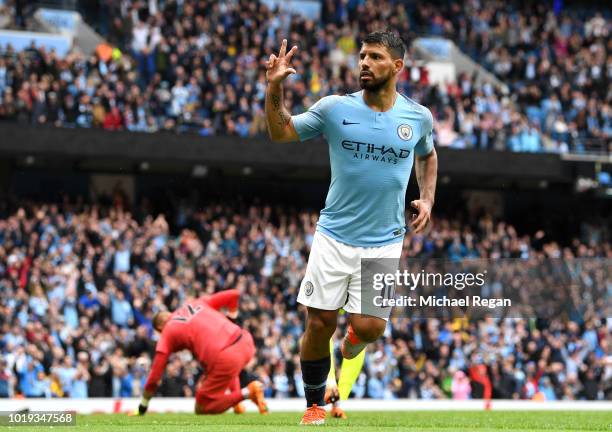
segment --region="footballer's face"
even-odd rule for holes
[[[364,43],[360,51],[359,70],[359,77],[360,87],[365,90],[375,92],[388,85],[389,83],[403,67],[403,59],[394,59],[390,52],[385,46],[378,44],[370,44]]]

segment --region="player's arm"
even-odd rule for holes
[[[288,41],[284,38],[278,56],[271,54],[267,64],[267,68],[266,75],[268,83],[265,98],[265,110],[268,132],[271,139],[276,142],[282,142],[297,141],[299,138],[291,120],[291,114],[284,105],[283,86],[283,82],[291,73],[296,73],[295,69],[289,67],[290,61],[297,50],[295,45],[287,54],[286,50]]]
[[[433,145],[433,137],[432,133],[433,125],[433,120],[431,115],[428,111],[428,118],[425,120],[424,135],[415,148],[415,171],[420,193],[419,199],[411,202],[411,206],[417,209],[418,213],[411,222],[412,229],[417,233],[422,232],[427,226],[431,217],[431,212],[434,204],[438,165],[437,153]]]
[[[225,290],[214,294],[204,299],[205,302],[211,307],[217,310],[221,310],[222,308],[226,308],[228,312],[227,316],[233,319],[237,318],[238,310],[238,305],[240,294],[239,290],[235,289],[231,289],[229,290]]]
[[[142,398],[138,408],[138,415],[144,415],[147,411],[149,402],[155,393],[163,375],[170,355],[167,353],[157,351],[146,383],[144,389]]]

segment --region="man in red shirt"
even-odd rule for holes
[[[153,319],[153,326],[161,335],[156,347],[156,353],[138,410],[141,416],[147,411],[149,401],[155,392],[164,372],[170,354],[183,350],[188,350],[205,366],[206,373],[197,384],[195,410],[196,414],[215,414],[220,413],[248,398],[255,403],[262,414],[267,413],[267,406],[264,400],[262,382],[254,381],[244,388],[240,388],[239,375],[242,370],[253,358],[255,351],[253,339],[249,332],[236,325],[219,311],[223,308],[227,308],[230,316],[236,317],[239,294],[238,290],[227,290],[213,295],[189,301],[173,313],[163,311],[156,314]]]

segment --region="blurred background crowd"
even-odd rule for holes
[[[173,310],[188,298],[233,288],[241,291],[238,323],[252,332],[258,348],[253,372],[264,381],[268,397],[303,396],[297,344],[303,331],[304,312],[296,302],[297,290],[302,279],[317,220],[317,212],[277,206],[183,202],[173,216],[154,215],[142,205],[129,212],[119,199],[114,205],[86,205],[66,200],[63,204],[24,204],[12,211],[4,210],[0,223],[0,397],[128,397],[141,395],[157,337],[151,327],[151,317],[159,309]],[[612,399],[612,318],[599,308],[585,307],[573,318],[567,313],[539,319],[391,319],[383,338],[368,348],[365,366],[353,390],[355,397],[385,398],[462,399],[482,397],[549,400],[562,399]],[[516,258],[612,259],[609,225],[584,224],[580,235],[563,245],[549,232],[520,233],[510,224],[483,213],[467,219],[438,217],[424,235],[406,235],[403,257],[455,259],[459,256],[491,259]],[[165,396],[192,396],[194,384],[202,371],[188,352],[173,355],[158,394]],[[610,276],[600,280],[585,272],[576,274],[576,278],[612,290]],[[344,335],[345,319],[341,316],[336,342]]]
[[[612,121],[610,108],[612,68],[609,10],[593,11],[573,5],[561,9],[556,2],[480,1],[424,3],[395,1],[323,0],[320,21],[272,8],[262,1],[163,0],[133,1],[106,0],[81,3],[84,17],[111,44],[90,57],[74,51],[63,58],[34,46],[20,53],[4,48],[0,55],[0,119],[33,124],[46,124],[67,127],[89,127],[146,132],[168,131],[209,135],[257,136],[267,133],[264,119],[265,61],[285,37],[300,48],[293,60],[297,73],[289,78],[285,98],[292,113],[301,113],[323,96],[359,91],[356,71],[360,41],[367,32],[389,26],[399,32],[409,48],[417,36],[442,36],[455,42],[462,50],[497,76],[503,86],[479,83],[477,77],[463,74],[454,83],[432,84],[426,67],[416,59],[414,48],[409,49],[406,66],[400,77],[399,91],[429,107],[434,114],[436,143],[441,146],[533,152],[586,152],[595,143],[609,152]],[[8,1],[4,9],[18,27],[25,22],[23,1]]]
[[[109,131],[260,137],[267,133],[264,115],[265,61],[285,37],[299,48],[285,92],[286,103],[294,115],[305,110],[323,96],[358,91],[357,68],[360,42],[369,31],[390,27],[398,32],[409,48],[397,90],[432,109],[436,146],[522,152],[584,153],[612,151],[611,10],[603,6],[593,9],[590,3],[483,0],[423,2],[383,0],[322,0],[320,20],[273,6],[273,0],[65,0],[76,6],[84,20],[106,40],[90,56],[73,47],[65,56],[33,44],[20,51],[0,42],[0,121],[29,127],[96,128]],[[45,168],[43,157],[19,154],[1,161],[0,180],[16,203],[0,199],[0,397],[138,397],[142,392],[157,341],[150,322],[155,311],[176,308],[187,299],[233,288],[241,291],[239,323],[253,333],[258,349],[252,372],[265,382],[268,397],[303,396],[298,349],[305,314],[295,301],[316,227],[318,212],[284,206],[229,200],[233,189],[222,190],[218,200],[189,199],[166,206],[163,195],[131,207],[120,190],[104,200],[58,199],[70,182],[88,182],[85,155]],[[553,317],[498,319],[391,318],[384,337],[368,348],[365,366],[353,390],[354,397],[439,399],[496,398],[552,400],[559,399],[612,400],[612,318],[607,308],[612,290],[609,273],[579,264],[567,309]],[[406,234],[403,258],[458,260],[483,257],[495,265],[505,258],[583,260],[611,269],[612,252],[609,214],[595,196],[576,196],[587,168],[563,166],[575,174],[555,185],[537,177],[525,179],[519,163],[510,178],[479,177],[469,188],[500,192],[508,211],[460,213],[436,208],[435,219],[425,235]],[[451,82],[437,80],[413,41],[440,36],[455,45],[492,77],[461,73]],[[195,382],[203,372],[187,352],[173,355],[158,393],[163,396],[192,396]],[[38,2],[0,0],[0,29],[34,30],[30,21]],[[452,171],[440,177],[440,185],[458,206],[465,205],[456,180],[474,173]],[[144,161],[138,174],[154,182],[183,184],[180,175],[162,166],[159,179]],[[119,156],[107,164],[93,165],[90,172],[121,172],[134,161]],[[318,193],[310,187],[292,190],[290,203]],[[252,166],[243,166],[239,180],[248,192]],[[270,191],[292,176],[271,174]],[[603,298],[589,297],[577,287],[595,287]],[[67,175],[59,181],[43,175],[46,168]],[[337,347],[347,325],[343,315],[335,338]],[[221,178],[237,168],[213,170]],[[609,175],[600,161],[593,173]],[[213,188],[202,177],[196,188]],[[521,291],[533,292],[527,281]]]

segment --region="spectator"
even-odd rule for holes
[[[90,364],[90,378],[88,389],[88,397],[112,397],[112,372],[110,364],[106,358],[104,358],[97,364]]]
[[[119,130],[123,129],[123,119],[120,112],[118,107],[114,106],[104,117],[103,124],[104,129],[111,131],[115,130]]]
[[[116,324],[121,327],[125,327],[133,323],[133,315],[132,308],[130,304],[125,298],[123,291],[119,290],[115,290],[114,296],[111,292],[112,314],[112,321]]]
[[[89,360],[87,352],[78,352],[78,361],[76,367],[76,371],[72,391],[71,398],[88,398],[88,384],[90,380],[90,375],[88,369]]]
[[[182,397],[186,396],[186,382],[181,375],[180,365],[174,362],[168,364],[166,371],[166,375],[162,381],[159,391],[163,394],[167,396],[174,397]]]
[[[369,379],[367,389],[369,397],[376,399],[380,399],[384,398],[384,386],[383,377],[381,372],[377,372],[374,376]]]
[[[304,272],[317,215],[307,211],[286,211],[279,207],[182,204],[175,218],[155,217],[142,208],[127,212],[127,200],[117,198],[111,207],[95,205],[25,205],[0,220],[0,355],[7,367],[0,367],[0,386],[9,385],[8,394],[32,397],[131,397],[142,391],[142,380],[148,370],[155,341],[150,322],[154,311],[175,308],[188,298],[231,288],[242,291],[239,320],[252,333],[258,347],[256,374],[268,385],[268,395],[299,396],[302,390],[297,349],[304,320],[303,312],[295,303],[295,296]],[[538,394],[561,399],[604,399],[610,397],[609,377],[612,371],[606,360],[611,351],[610,324],[596,301],[581,305],[577,296],[580,312],[569,310],[545,324],[517,318],[505,320],[391,318],[385,337],[369,348],[364,369],[353,390],[355,397],[405,397],[444,398],[455,394],[451,371],[468,371],[472,397],[531,398]],[[546,257],[564,257],[566,263],[580,258],[580,279],[605,290],[605,273],[594,265],[612,257],[608,225],[591,221],[567,244],[559,244],[552,234],[537,230],[533,236],[522,233],[509,224],[484,214],[464,222],[438,217],[425,235],[408,234],[404,241],[405,256],[420,259],[508,258],[537,261]],[[189,359],[175,356],[162,395],[189,395],[200,374]],[[516,281],[534,293],[539,284]]]
[[[427,67],[410,47],[406,68],[400,75],[399,90],[432,109],[437,144],[450,147],[521,151],[584,152],[594,147],[607,152],[611,129],[607,41],[610,31],[609,17],[573,4],[554,14],[554,5],[490,2],[442,3],[419,5],[413,11],[403,2],[325,2],[318,22],[283,10],[272,10],[263,2],[204,2],[185,0],[178,9],[172,1],[141,8],[141,3],[127,0],[118,5],[101,4],[99,14],[86,14],[116,47],[99,49],[91,59],[73,51],[63,58],[40,47],[17,53],[10,47],[0,61],[0,118],[37,124],[41,123],[73,127],[103,127],[110,130],[194,132],[206,137],[215,134],[246,136],[266,134],[263,112],[265,81],[264,63],[282,35],[301,47],[293,62],[299,73],[292,76],[292,89],[285,96],[293,114],[304,110],[324,95],[358,91],[358,83],[351,72],[356,66],[358,45],[368,31],[389,26],[398,32],[409,46],[418,35],[439,35],[454,41],[471,57],[499,77],[508,91],[462,73],[454,82],[433,82]],[[121,115],[109,113],[116,107]]]
[[[77,369],[73,365],[73,361],[69,356],[65,356],[61,362],[52,367],[52,372],[58,377],[61,387],[63,394],[71,398],[73,391],[73,387],[77,373]]]
[[[471,390],[471,386],[468,378],[464,372],[459,370],[454,373],[452,381],[452,389],[451,387],[452,395],[453,400],[466,400],[470,398]]]
[[[12,375],[5,360],[0,358],[0,398],[8,398],[13,396],[12,392],[14,384],[13,380]]]
[[[22,363],[15,366],[19,377],[20,392],[26,397],[43,397],[44,395],[43,391],[37,384],[39,381],[39,374],[44,374],[43,369],[39,362],[31,359],[23,359]]]

